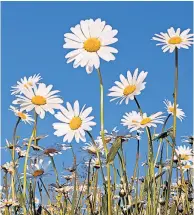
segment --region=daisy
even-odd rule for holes
[[[13,174],[14,170],[14,164],[11,160],[11,162],[7,162],[4,164],[0,166],[1,169],[5,171],[4,172],[8,173]],[[18,167],[18,163],[16,161],[15,163],[15,167],[17,168]]]
[[[47,86],[43,83],[40,83],[37,88],[36,84],[33,89],[27,89],[23,91],[24,96],[18,95],[16,95],[17,99],[13,101],[13,104],[19,104],[21,108],[21,111],[25,111],[24,110],[28,112],[34,109],[39,116],[40,114],[40,118],[43,119],[45,116],[45,112],[48,111],[52,114],[54,114],[54,109],[60,109],[61,105],[63,102],[63,100],[56,95],[54,95],[60,91],[56,90],[52,91],[51,90],[53,86],[51,85]]]
[[[170,114],[174,115],[174,102],[173,105],[170,101],[166,100],[165,99],[164,103],[166,106],[167,112]],[[176,113],[176,117],[180,119],[182,121],[185,116],[185,113],[181,110],[183,109],[178,108],[179,105],[177,103]]]
[[[79,102],[75,100],[73,108],[69,102],[67,102],[67,108],[63,107],[62,109],[61,107],[61,112],[59,112],[54,116],[61,122],[57,123],[54,123],[53,126],[56,131],[53,133],[57,136],[64,136],[63,141],[64,142],[68,141],[69,143],[73,140],[74,136],[76,141],[78,144],[80,140],[84,142],[86,141],[85,135],[85,131],[90,131],[92,130],[91,126],[95,126],[97,124],[91,120],[95,119],[94,118],[93,116],[89,116],[92,110],[92,107],[86,108],[84,111],[85,105],[83,107],[80,112]]]
[[[113,37],[119,32],[117,30],[113,30],[111,26],[104,23],[106,22],[99,19],[94,20],[91,19],[87,20],[83,20],[76,26],[71,28],[72,33],[68,33],[64,34],[65,43],[62,48],[71,49],[75,49],[67,54],[64,58],[68,58],[67,63],[74,61],[73,66],[75,69],[79,66],[86,67],[86,72],[90,74],[93,70],[94,66],[97,70],[100,66],[100,58],[108,62],[115,59],[114,53],[118,53],[117,49],[109,46],[109,45],[114,43],[118,41],[118,39]]]
[[[95,143],[97,145],[95,145],[92,143],[86,143],[84,147],[82,149],[92,155],[97,155],[97,152],[101,153],[105,152],[103,150],[103,145],[102,141],[96,140]]]
[[[36,84],[42,79],[40,75],[38,73],[37,75],[31,76],[28,78],[24,77],[22,80],[22,77],[20,82],[18,81],[17,80],[17,84],[16,86],[12,86],[13,89],[10,91],[12,91],[11,95],[20,94],[22,94],[24,90],[31,88],[33,88],[35,85]]]
[[[179,165],[178,169],[180,169],[184,170],[182,171],[184,172],[190,169],[193,169],[194,167],[193,163],[189,161],[183,161],[185,162],[181,162],[181,168],[180,167]]]
[[[63,178],[67,180],[68,181],[70,181],[75,178],[74,175],[62,175],[61,178]]]
[[[134,100],[134,98],[135,96],[140,94],[141,92],[145,87],[146,82],[144,82],[145,79],[148,73],[143,71],[138,75],[138,67],[134,72],[133,76],[130,71],[127,71],[127,75],[126,79],[121,73],[120,78],[120,83],[119,81],[115,81],[116,86],[114,86],[108,90],[111,91],[107,96],[116,97],[110,100],[111,101],[118,99],[119,99],[120,102],[118,103],[121,104],[125,99],[125,103],[128,104],[129,100]]]
[[[19,202],[15,200],[9,199],[3,199],[1,200],[0,201],[0,208],[6,207],[10,208],[8,207],[15,206],[19,206]]]
[[[27,167],[28,172],[27,173],[27,177],[30,178],[40,178],[50,175],[48,172],[48,168],[51,163],[51,161],[47,161],[47,162],[42,159],[34,159]]]
[[[184,142],[188,143],[192,145],[193,145],[194,140],[194,136],[190,135],[192,136],[182,136],[185,138],[181,141]]]
[[[25,123],[27,123],[32,124],[30,123],[35,121],[34,120],[31,116],[30,118],[30,115],[21,111],[20,111],[16,108],[12,106],[10,106],[10,110],[14,112],[14,114],[18,117]]]
[[[144,129],[146,127],[157,127],[156,123],[157,124],[163,124],[163,120],[164,116],[160,116],[164,113],[160,112],[158,112],[149,116],[148,117],[146,113],[143,113],[142,117],[141,115],[138,111],[138,113],[135,111],[131,111],[133,112],[125,113],[127,114],[123,116],[123,120],[122,118],[121,121],[123,125],[128,127],[129,130],[130,128],[130,132],[140,129]]]
[[[167,30],[167,33],[160,32],[162,33],[158,34],[155,34],[156,37],[154,37],[151,39],[161,42],[156,45],[160,45],[164,46],[162,48],[163,52],[167,52],[169,50],[170,54],[171,53],[175,50],[175,48],[181,49],[180,48],[188,49],[194,42],[193,43],[194,37],[193,39],[194,34],[189,34],[190,30],[191,29],[187,29],[182,32],[181,31],[179,27],[175,32],[175,29],[172,27]]]
[[[15,150],[17,153],[19,157],[20,158],[25,157],[27,152],[26,150],[23,150],[19,147],[18,146]]]
[[[100,160],[97,158],[93,158],[89,161],[87,161],[85,162],[86,166],[89,166],[90,164],[90,167],[98,169],[100,168]],[[103,162],[101,161],[102,166],[103,166]]]
[[[54,157],[53,156],[55,155],[62,154],[62,151],[65,151],[71,148],[72,147],[70,147],[65,144],[56,144],[52,145],[48,147],[44,148],[42,154],[45,155]]]
[[[182,146],[178,146],[176,150],[175,148],[175,150],[181,161],[191,161],[193,160],[192,153],[192,149],[184,145]],[[177,158],[178,157],[174,156],[174,160],[177,160]]]
[[[11,142],[6,139],[6,146],[2,147],[0,147],[0,149],[13,149],[13,145],[14,146],[12,143],[13,142]],[[15,148],[17,145],[18,147],[19,142],[18,140],[15,144]]]

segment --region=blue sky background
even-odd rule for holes
[[[105,94],[107,94],[109,88],[113,86],[114,81],[118,80],[121,73],[126,75],[127,70],[133,71],[137,68],[148,72],[146,89],[137,97],[142,107],[143,111],[149,114],[159,111],[165,111],[163,100],[166,99],[172,100],[172,95],[174,84],[174,54],[163,53],[160,47],[156,47],[156,42],[150,40],[155,33],[164,32],[170,27],[181,28],[181,30],[192,28],[193,9],[192,2],[2,2],[2,86],[1,90],[2,94],[2,145],[5,145],[5,138],[12,139],[12,132],[16,119],[13,113],[8,109],[14,98],[10,93],[11,86],[15,84],[22,77],[40,73],[45,84],[54,84],[54,89],[61,90],[60,94],[65,102],[74,102],[77,98],[81,105],[93,106],[93,114],[98,125],[92,131],[95,138],[99,133],[100,126],[99,103],[99,82],[96,70],[90,76],[81,68],[73,69],[72,64],[67,64],[64,56],[68,51],[63,48],[64,39],[63,34],[70,32],[70,27],[74,26],[82,20],[90,18],[100,18],[119,31],[117,37],[118,41],[114,46],[120,51],[116,56],[116,60],[110,63],[101,61],[101,68],[104,84]],[[192,134],[192,79],[192,55],[193,51],[191,47],[189,50],[181,50],[179,53],[179,79],[178,102],[180,106],[185,112],[187,117],[182,123],[178,120],[178,129],[177,144],[181,144],[180,136]],[[110,98],[105,97],[105,128],[109,130],[118,125],[119,129],[124,130],[120,124],[120,120],[123,114],[136,109],[135,103],[131,102],[127,105],[117,105],[109,102]],[[53,135],[52,123],[56,121],[53,115],[47,114],[46,119],[38,121],[38,134],[49,134],[50,137],[39,143],[44,146],[54,143],[62,143],[62,139]],[[133,166],[135,161],[136,141],[131,141],[124,146],[129,176],[133,171]],[[70,151],[56,157],[57,166],[60,167],[63,161],[66,167],[71,164],[72,158]],[[28,137],[31,133],[32,127],[21,123],[18,130],[18,134],[21,138]],[[143,137],[140,146],[140,160],[144,161],[147,149],[146,137]],[[83,143],[78,144],[73,142],[75,150],[79,152]],[[2,163],[8,160],[8,152],[2,154]],[[79,153],[79,158],[84,156]]]

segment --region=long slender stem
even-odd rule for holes
[[[89,131],[87,131],[88,134],[91,139],[91,140],[93,144],[96,148],[97,155],[100,165],[101,172],[104,184],[106,183],[105,180],[104,174],[102,166],[102,163],[100,158],[100,154],[95,142],[94,138],[93,137]]]
[[[20,122],[21,118],[19,116],[16,123],[16,124],[14,128],[13,136],[12,145],[13,145],[12,152],[12,156],[13,168],[14,170],[11,176],[11,180],[12,192],[12,199],[15,199],[15,168],[16,170],[15,165],[15,150],[16,138],[16,134],[17,128]]]
[[[173,133],[175,143],[176,141],[176,121],[177,105],[177,101],[178,85],[178,48],[175,48],[175,69],[174,84],[174,95],[173,93],[174,99],[174,111],[173,115],[174,113],[173,128]]]
[[[59,185],[59,179],[57,169],[55,164],[54,159],[51,155],[50,157],[53,167],[56,177],[56,183],[58,187]]]
[[[108,149],[107,146],[105,142],[104,129],[104,93],[102,77],[101,74],[100,69],[101,68],[97,69],[98,74],[100,83],[100,114],[101,130],[101,135],[104,148],[106,155],[106,157],[108,153]],[[108,215],[111,215],[112,214],[111,201],[111,191],[110,174],[110,165],[108,162],[107,167],[107,172],[108,188]]]
[[[172,149],[172,158],[170,166],[169,178],[168,183],[168,189],[169,187],[171,182],[172,172],[173,158],[175,153],[176,139],[176,118],[177,106],[177,102],[178,86],[178,49],[176,46],[175,51],[175,66],[174,83],[174,91],[173,95],[174,99],[174,103],[173,120],[173,135],[172,140],[173,144]],[[167,194],[167,201],[165,206],[165,210],[166,214],[167,215],[168,211],[168,203],[167,205],[169,198],[169,191]]]
[[[146,127],[146,131],[148,138],[148,170],[148,184],[150,187],[151,196],[153,200],[152,205],[150,201],[150,212],[154,215],[156,214],[156,207],[155,209],[156,203],[155,205],[156,197],[156,184],[155,180],[154,165],[154,157],[153,150],[152,139],[151,132],[149,128],[150,127]],[[143,116],[143,112],[139,103],[136,98],[135,96],[134,99],[141,115]],[[153,190],[152,188],[150,182],[151,184],[153,180]],[[149,194],[148,192],[148,196],[149,198]],[[148,206],[149,208],[149,203]],[[152,194],[153,192],[153,196]],[[148,190],[149,192],[149,189]]]
[[[163,140],[161,138],[159,145],[156,156],[154,164],[154,167],[156,165],[160,150]],[[162,130],[162,134],[164,132],[166,124],[167,124],[169,117],[170,119],[171,114],[169,114],[166,118],[163,125]]]
[[[23,191],[24,203],[26,199],[26,190],[27,182],[26,177],[27,169],[27,165],[29,154],[30,149],[33,138],[34,138],[35,141],[36,137],[36,129],[37,119],[37,115],[35,111],[35,118],[34,116],[35,120],[34,127],[32,133],[32,134],[29,140],[27,149],[26,154],[24,165],[24,176],[23,187]]]

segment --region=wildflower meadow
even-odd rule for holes
[[[184,111],[181,105],[184,101],[179,99],[179,92],[184,93],[184,86],[179,85],[183,73],[187,76],[184,70],[185,53],[193,49],[194,37],[192,26],[183,27],[178,24],[159,28],[148,28],[150,38],[146,39],[148,50],[143,50],[140,41],[134,41],[129,38],[127,43],[122,46],[131,55],[130,45],[134,43],[138,52],[150,52],[149,47],[155,49],[169,59],[170,68],[165,82],[159,88],[161,74],[157,74],[157,80],[149,81],[154,74],[145,67],[134,64],[126,54],[125,59],[120,59],[126,66],[126,70],[119,69],[118,76],[114,75],[114,65],[120,65],[120,61],[116,59],[122,51],[116,44],[123,41],[120,35],[120,27],[122,19],[114,24],[110,21],[98,16],[97,10],[93,16],[85,14],[75,22],[70,18],[65,21],[66,25],[59,27],[62,40],[60,47],[54,41],[50,41],[61,53],[60,63],[69,65],[69,70],[58,73],[56,68],[52,75],[52,79],[48,79],[46,75],[36,70],[30,75],[21,76],[19,71],[9,71],[15,73],[14,82],[8,82],[9,88],[9,114],[15,123],[13,124],[8,121],[2,121],[2,127],[6,124],[6,138],[1,140],[1,155],[3,159],[1,164],[0,210],[2,215],[189,215],[193,214],[193,136],[190,131],[181,133],[181,129],[187,124],[186,118],[193,118]],[[150,63],[154,65],[155,73],[166,62],[163,58]],[[149,85],[155,95],[161,90],[164,99],[160,100],[157,96],[151,99],[152,93],[145,93]],[[130,22],[136,22],[132,19],[124,29],[136,35],[136,29],[130,26]],[[44,38],[40,36],[27,42],[35,44],[37,40],[44,42]],[[89,92],[95,101],[97,105],[93,106],[88,98]],[[46,65],[57,67],[51,60],[47,60]],[[151,107],[155,102],[159,104],[158,108],[153,111]],[[114,109],[105,109],[107,100]],[[76,77],[76,72],[80,72],[80,81]],[[57,80],[62,80],[63,84],[57,86]],[[64,91],[63,87],[68,83],[69,89]],[[172,86],[166,92],[167,83]],[[86,91],[82,90],[83,85],[88,86]],[[28,64],[24,62],[25,69],[28,70]],[[44,52],[51,52],[48,42],[48,49]],[[103,79],[106,73],[110,79]],[[146,98],[149,104],[145,109]],[[115,117],[119,117],[119,121],[114,121]],[[112,125],[107,128],[107,122]],[[71,79],[69,73],[73,74]]]

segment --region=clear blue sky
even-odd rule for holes
[[[146,88],[138,98],[142,106],[144,112],[149,114],[159,111],[165,111],[163,101],[165,99],[172,99],[174,71],[174,54],[164,53],[155,44],[151,39],[154,33],[164,32],[170,27],[181,28],[181,30],[192,28],[193,9],[192,2],[2,2],[2,135],[1,139],[4,146],[6,138],[11,139],[12,135],[12,130],[16,121],[12,112],[8,110],[9,106],[14,98],[10,93],[11,86],[22,77],[40,73],[43,79],[46,84],[53,84],[55,89],[61,90],[60,94],[63,98],[65,103],[67,101],[73,102],[78,99],[81,105],[93,106],[93,112],[97,125],[93,130],[93,136],[98,135],[100,127],[99,120],[99,83],[96,71],[88,75],[83,68],[73,69],[72,64],[67,64],[64,57],[68,50],[62,48],[64,41],[63,34],[70,32],[70,27],[74,26],[82,20],[90,18],[100,18],[105,21],[119,31],[117,38],[120,40],[114,45],[119,52],[116,56],[116,60],[110,63],[101,61],[101,67],[105,88],[105,94],[107,94],[109,88],[113,86],[114,81],[118,80],[121,73],[125,75],[128,69],[132,71],[137,67],[141,70],[148,71],[147,83]],[[181,124],[178,119],[178,144],[180,144],[180,136],[185,135],[190,135],[192,131],[192,71],[193,67],[192,62],[192,47],[188,50],[181,50],[179,53],[179,85],[178,102],[185,112],[187,117]],[[127,105],[118,105],[109,102],[110,98],[105,97],[105,128],[110,130],[118,124],[121,129],[120,120],[123,114],[132,110],[136,110],[135,102],[131,102]],[[53,133],[52,123],[56,121],[52,115],[47,114],[46,120],[39,120],[38,134],[49,134],[49,137],[42,142],[43,145],[51,144],[57,142],[62,144],[62,138],[57,138]],[[132,167],[135,161],[136,142],[132,141],[124,146],[127,157],[127,162],[129,173],[132,174]],[[57,157],[57,164],[59,167],[63,161],[67,167],[72,162],[71,153],[67,152]],[[18,130],[18,135],[22,138],[29,137],[32,127],[21,124]],[[144,137],[140,146],[141,154],[141,161],[145,160],[145,154],[148,147]],[[78,152],[82,144],[73,143]],[[7,161],[7,157],[3,152],[2,162]]]

